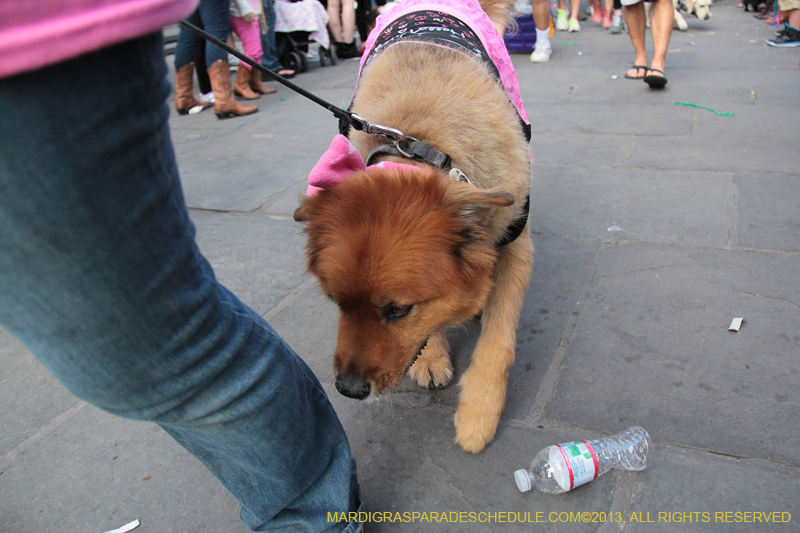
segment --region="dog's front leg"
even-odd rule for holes
[[[527,225],[522,234],[514,241],[501,249],[495,274],[495,285],[486,302],[481,319],[482,330],[469,367],[460,380],[461,395],[458,409],[455,415],[456,441],[466,452],[478,453],[493,439],[504,406],[508,372],[515,358],[516,332],[520,313],[531,272],[533,247]]]

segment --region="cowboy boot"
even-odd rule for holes
[[[247,106],[242,104],[234,99],[233,94],[230,71],[229,67],[226,61],[220,59],[214,62],[208,69],[210,79],[215,98],[214,109],[216,114],[219,119],[224,119],[242,115],[252,114],[258,111],[257,106]]]
[[[176,70],[175,96],[175,103],[176,111],[181,115],[186,115],[192,107],[201,106],[204,110],[212,104],[198,101],[193,94],[194,63],[191,62]]]
[[[260,71],[253,70],[250,74],[249,82],[249,86],[255,93],[260,94],[271,94],[277,91],[275,88],[268,88],[262,84],[261,75]]]
[[[238,69],[234,86],[234,94],[248,100],[256,99],[260,98],[260,95],[250,89],[251,72],[243,63],[239,63]]]
[[[774,0],[767,0],[765,5],[762,11],[754,15],[755,18],[763,20],[766,19],[772,15],[774,8]]]

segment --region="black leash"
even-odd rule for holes
[[[189,29],[198,35],[209,41],[248,64],[259,71],[266,74],[276,81],[332,112],[335,117],[346,122],[354,128],[360,131],[364,131],[367,124],[355,118],[353,114],[346,111],[326,101],[298,86],[290,82],[283,77],[259,64],[215,37],[185,20],[181,20],[180,24]]]
[[[441,167],[440,161],[449,161],[450,157],[435,149],[426,143],[405,135],[396,129],[370,123],[365,119],[356,114],[342,109],[324,100],[287,80],[278,74],[264,67],[215,37],[185,20],[180,20],[181,24],[195,33],[248,64],[257,70],[266,74],[283,85],[332,112],[335,117],[339,120],[340,130],[348,125],[359,131],[382,137],[390,141],[391,145],[397,147],[404,156],[411,158],[420,158],[429,154],[433,159],[430,164]],[[409,149],[412,142],[416,150],[421,153],[408,154],[402,152]]]
[[[290,82],[278,74],[264,67],[215,37],[185,20],[181,20],[180,24],[261,72],[265,73],[274,80],[332,112],[340,123],[340,131],[346,123],[357,130],[377,136],[381,136],[390,140],[391,150],[397,151],[399,155],[411,159],[423,160],[442,170],[450,170],[450,156],[413,137],[405,135],[396,129],[370,123],[358,115],[344,110],[322,99],[300,87]],[[502,247],[514,241],[521,233],[527,223],[529,208],[529,194],[521,216],[511,224],[502,238],[495,246]],[[520,119],[528,142],[530,142],[531,126]],[[394,152],[382,151],[395,156]]]

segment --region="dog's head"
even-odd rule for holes
[[[712,16],[711,8],[712,4],[712,0],[693,0],[692,5],[689,9],[695,16],[701,20],[709,20]]]
[[[361,399],[391,391],[398,385],[433,333],[440,328],[469,320],[479,312],[492,286],[492,275],[498,255],[487,226],[493,211],[514,202],[513,195],[493,190],[478,190],[467,184],[450,180],[447,175],[430,169],[373,169],[354,173],[347,181],[303,199],[293,218],[306,223],[308,268],[319,280],[322,291],[338,305],[340,314],[338,340],[334,360],[337,389],[345,396]]]

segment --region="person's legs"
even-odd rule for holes
[[[649,68],[665,72],[666,56],[671,35],[674,19],[674,6],[671,0],[653,0],[652,5],[651,31],[653,42],[653,58]],[[653,74],[648,70],[648,75]],[[654,75],[658,76],[660,74],[656,73]]]
[[[579,14],[580,12],[581,0],[570,0],[569,28],[569,32],[580,31],[580,26],[578,20]]]
[[[260,34],[260,25],[258,20],[248,24],[243,18],[235,17],[230,18],[232,27],[241,40],[246,55],[256,63],[260,63],[262,54]],[[276,89],[265,87],[261,82],[261,72],[252,68],[248,63],[242,61],[239,66],[240,72],[242,68],[248,69],[248,88],[256,94],[271,94],[276,92]],[[237,85],[239,80],[237,75]]]
[[[781,0],[778,6],[782,9],[787,8],[783,13],[788,13],[783,29],[772,39],[766,40],[766,44],[770,46],[781,47],[796,47],[800,46],[800,1],[796,0]],[[792,6],[798,6],[797,8]]]
[[[340,0],[328,0],[327,10],[329,17],[329,21],[328,26],[332,35],[334,42],[339,43],[343,42],[343,34],[340,10],[341,7]]]
[[[252,529],[334,531],[357,525],[327,523],[327,512],[358,511],[360,500],[347,438],[321,386],[305,364],[258,315],[217,282],[211,268],[198,249],[182,193],[169,132],[166,99],[169,94],[161,35],[157,33],[30,73],[0,80],[0,101],[14,102],[0,117],[0,203],[0,324],[21,340],[72,393],[100,408],[126,418],[156,422],[204,463],[242,504],[242,520]]]
[[[344,43],[353,43],[355,35],[355,9],[354,0],[341,0],[342,4],[342,11],[341,15],[342,25],[342,37]]]
[[[557,30],[562,31],[568,31],[568,17],[566,5],[566,0],[558,0],[558,4],[556,20],[555,26]]]
[[[552,16],[550,10],[549,0],[531,0],[532,12],[536,27],[536,42],[530,58],[530,62],[540,63],[549,61],[552,50],[549,38],[549,34]]]
[[[614,0],[605,0],[604,4],[603,19],[603,25],[604,29],[609,29],[612,24],[612,16],[614,11],[613,8]]]
[[[180,24],[178,38],[174,54],[174,62],[175,70],[178,71],[183,67],[194,61],[196,48],[202,45],[201,38],[192,31],[184,26]],[[192,14],[186,17],[187,22],[202,28],[202,21],[200,17],[199,10],[195,10]]]
[[[285,77],[293,77],[295,73],[293,70],[284,68],[278,57],[274,30],[276,19],[276,14],[274,9],[273,0],[262,0],[262,5],[264,9],[264,13],[267,30],[266,34],[260,34],[262,49],[262,56],[261,63],[264,67]]]
[[[622,5],[620,0],[613,0],[613,8],[612,23],[610,28],[611,34],[620,34],[623,30],[623,24]]]
[[[536,27],[539,30],[546,30],[549,32],[551,21],[551,14],[549,0],[531,0],[532,12]]]
[[[223,42],[227,42],[229,30],[229,5],[230,0],[200,0],[198,11],[205,31]],[[206,63],[208,68],[219,59],[227,62],[227,52],[217,46],[209,41],[205,41],[206,51]],[[182,26],[181,31],[185,30]]]
[[[648,66],[647,53],[645,45],[646,17],[643,0],[631,5],[624,5],[624,11],[625,21],[627,26],[629,35],[634,48],[635,56],[634,65],[641,66]],[[627,73],[628,77],[639,78],[643,77],[643,73],[636,70],[636,68],[631,68]]]

